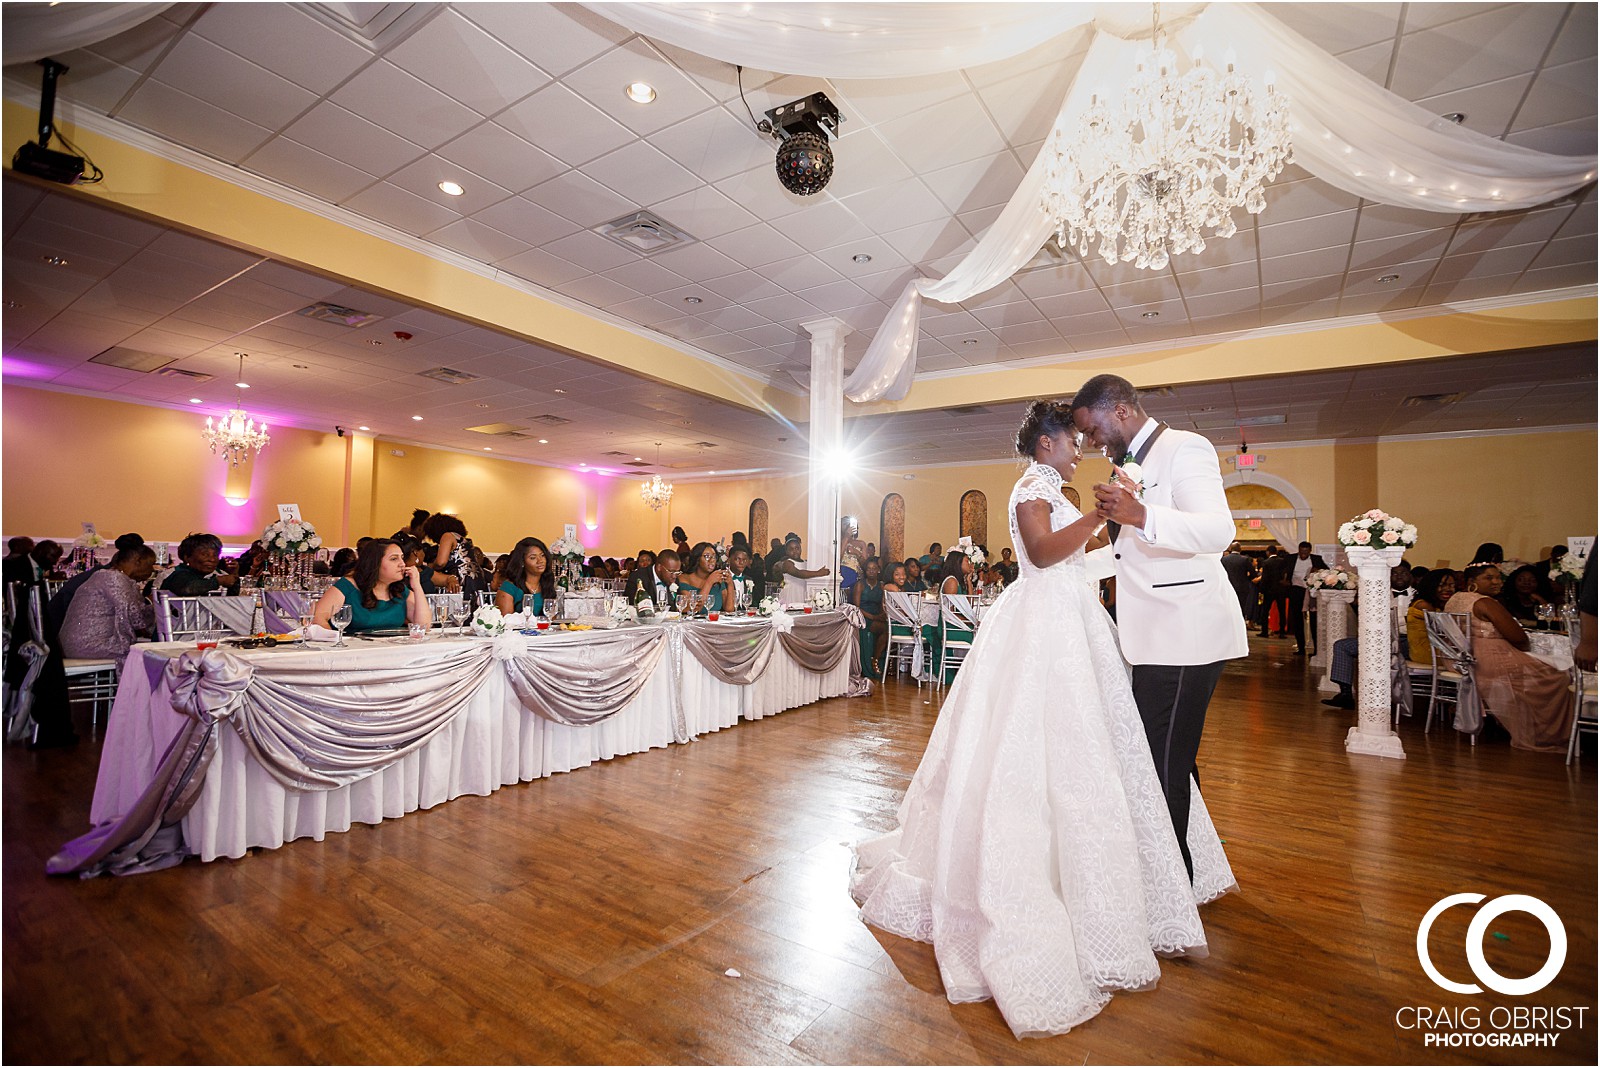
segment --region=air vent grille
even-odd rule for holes
[[[1410,408],[1425,407],[1440,407],[1455,403],[1465,398],[1468,394],[1464,391],[1451,393],[1416,395],[1408,396],[1402,402],[1402,406]]]
[[[620,466],[626,466],[638,468],[643,468],[655,466],[653,463],[646,461],[627,461]]]
[[[1286,422],[1286,416],[1282,414],[1226,418],[1196,419],[1193,424],[1198,430],[1219,430],[1240,427],[1279,425]]]
[[[669,249],[682,247],[697,240],[686,232],[647,211],[639,211],[594,227],[596,233],[641,255],[650,256]]]
[[[479,380],[479,376],[446,367],[437,367],[418,373],[419,376],[450,384],[460,384]]]
[[[946,410],[949,414],[960,417],[990,414],[990,409],[981,405],[968,405],[955,407]]]
[[[351,328],[358,328],[379,320],[382,316],[327,302],[318,302],[299,310],[297,314],[303,317],[336,324]]]
[[[530,417],[530,422],[536,423],[548,426],[557,426],[569,423],[571,420],[567,418],[551,414],[542,414],[542,415]]]
[[[499,422],[463,428],[468,431],[495,436],[526,436],[519,433],[528,429],[528,427],[504,422]]]
[[[168,356],[119,347],[111,347],[90,358],[89,362],[145,373],[153,372],[175,362],[177,358]]]
[[[177,378],[197,384],[213,381],[214,376],[206,373],[174,367],[165,367],[155,373],[162,377]]]
[[[710,449],[719,447],[716,443],[706,441],[692,442],[689,447],[700,449]]]

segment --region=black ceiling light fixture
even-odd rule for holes
[[[779,141],[775,163],[778,179],[785,189],[800,196],[814,195],[826,187],[834,171],[834,155],[828,140],[838,136],[838,127],[845,119],[824,93],[819,92],[766,111],[766,119],[755,123],[758,130]],[[738,70],[741,96],[743,100],[741,66]]]

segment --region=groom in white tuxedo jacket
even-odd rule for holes
[[[1165,426],[1146,416],[1132,383],[1115,375],[1098,375],[1082,386],[1071,402],[1075,425],[1120,468],[1126,463],[1141,484],[1120,476],[1095,488],[1097,512],[1109,523],[1117,584],[1117,621],[1123,654],[1132,667],[1132,686],[1184,859],[1192,878],[1193,866],[1186,839],[1190,802],[1190,784],[1208,705],[1226,660],[1246,656],[1248,643],[1236,595],[1220,560],[1235,536],[1235,525],[1225,496],[1216,451],[1205,437]]]

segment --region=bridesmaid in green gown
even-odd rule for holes
[[[361,549],[352,575],[340,579],[325,591],[315,606],[313,618],[317,625],[331,629],[330,617],[347,603],[352,608],[352,621],[347,632],[356,634],[374,630],[403,629],[410,623],[426,627],[431,626],[432,614],[416,568],[407,566],[400,546],[391,539],[376,539]]]
[[[698,591],[706,610],[720,612],[733,610],[732,575],[727,569],[718,567],[716,549],[710,542],[701,542],[694,547],[686,559],[686,571],[680,576],[680,583],[692,587]],[[693,564],[692,571],[687,566],[691,560]]]
[[[495,595],[495,605],[504,614],[519,612],[542,615],[546,606],[555,602],[555,579],[548,548],[539,538],[525,537],[515,545],[504,561],[503,579]]]

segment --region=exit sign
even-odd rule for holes
[[[1255,530],[1260,530],[1263,524],[1261,519],[1250,519],[1247,521],[1248,529]]]
[[[1253,469],[1258,466],[1259,455],[1254,453],[1249,453],[1241,452],[1235,458],[1236,468],[1240,470]]]

